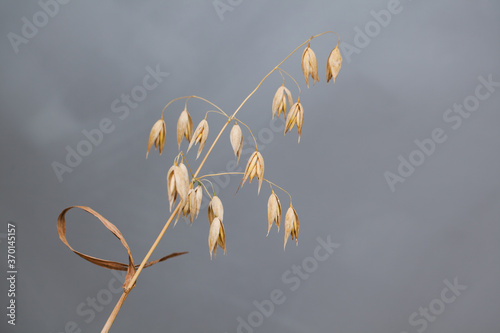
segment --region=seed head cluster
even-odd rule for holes
[[[197,177],[198,170],[189,180],[188,167],[183,163],[187,161],[181,150],[167,173],[168,196],[170,212],[178,197],[180,206],[177,211],[176,222],[181,215],[185,219],[189,218],[191,225],[198,216],[202,203],[204,190],[209,193],[203,182],[209,180],[204,178],[216,175],[208,175]],[[298,141],[300,143],[304,117],[304,110],[300,97],[300,88],[296,80],[289,74],[279,67],[275,67],[272,71],[279,70],[283,78],[283,82],[274,95],[272,102],[272,117],[283,115],[285,122],[284,134],[289,133],[296,125],[298,134]],[[256,148],[248,160],[239,185],[238,191],[248,179],[250,184],[254,178],[258,178],[258,194],[264,181],[268,182],[271,186],[271,192],[267,204],[268,235],[274,224],[279,231],[281,222],[282,212],[281,202],[273,188],[275,184],[264,178],[265,165],[263,156],[259,151],[255,140]],[[179,117],[177,123],[177,142],[179,149],[184,138],[189,144],[187,151],[191,149],[193,145],[199,145],[196,157],[198,159],[207,141],[209,130],[209,125],[207,119],[208,112],[193,131],[193,122],[190,114],[187,109],[187,100],[185,106]],[[221,201],[218,196],[214,193],[208,206],[208,212],[209,230],[208,241],[210,257],[215,257],[218,246],[226,252],[225,228],[223,222],[224,209]],[[301,62],[302,71],[308,88],[310,78],[314,86],[319,80],[317,58],[311,47],[311,40],[318,36],[312,37],[302,45],[307,44],[302,53]],[[233,116],[229,116],[217,106],[220,112],[214,111],[227,117],[227,125],[234,120],[229,137],[231,146],[237,163],[239,163],[243,146],[243,135],[241,123],[252,133],[249,127],[239,119],[235,118],[236,111]],[[290,237],[298,243],[299,227],[299,218],[290,197],[290,206],[286,212],[284,224],[284,249]],[[165,144],[166,128],[163,116],[153,125],[149,137],[146,158],[153,144],[161,155]],[[342,66],[342,58],[338,43],[330,53],[326,62],[326,83],[331,80],[335,83]],[[295,103],[291,92],[285,85],[284,73],[293,79],[298,88],[298,97]],[[215,104],[196,96],[188,96],[179,98],[199,98],[213,105]]]

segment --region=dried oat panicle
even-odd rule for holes
[[[187,196],[189,191],[189,178],[188,171],[185,165],[181,161],[180,165],[174,164],[169,170],[167,174],[167,183],[169,203],[171,212],[172,206],[176,200],[178,194],[181,199],[181,201],[185,204],[187,200]]]
[[[301,134],[303,123],[303,119],[304,111],[299,99],[295,104],[293,104],[287,116],[285,123],[285,129],[284,134],[292,130],[295,124],[297,125],[298,133],[298,142],[300,142]]]
[[[194,190],[190,190],[188,197],[190,208],[189,207],[190,213],[190,221],[192,225],[194,219],[197,218],[201,207],[203,192],[202,193],[202,188],[199,184]]]
[[[287,100],[290,107],[293,103],[293,100],[292,95],[289,89],[287,89],[283,84],[282,86],[278,88],[273,99],[272,108],[272,118],[274,118],[277,111],[279,118],[279,116],[282,112],[284,116],[286,119],[287,113],[286,115],[287,107]]]
[[[208,217],[209,223],[213,223],[212,222],[215,218],[219,218],[221,222],[222,220],[223,222],[223,217],[224,211],[223,206],[221,201],[217,195],[214,195],[209,204],[208,209]]]
[[[299,224],[299,219],[297,214],[291,202],[290,206],[287,211],[285,218],[285,226],[284,245],[284,249],[285,249],[288,238],[291,234],[292,240],[296,239],[296,244],[298,244]]]
[[[246,167],[242,180],[239,185],[238,189],[243,185],[248,178],[250,178],[250,184],[255,175],[259,181],[258,192],[260,194],[260,190],[264,177],[264,168],[265,170],[264,160],[261,154],[256,150],[251,156],[248,161]]]
[[[148,157],[149,151],[153,143],[154,143],[155,147],[155,151],[157,147],[161,156],[161,152],[162,153],[165,141],[166,131],[166,127],[163,118],[161,118],[154,124],[150,132],[147,151],[146,158]]]
[[[186,107],[181,113],[178,120],[177,125],[177,140],[179,148],[180,150],[181,141],[184,136],[189,143],[191,141],[193,126],[191,117],[187,111]]]
[[[342,58],[337,44],[336,46],[331,52],[327,60],[327,65],[326,72],[327,82],[328,84],[329,80],[333,78],[333,82],[335,83],[335,80],[338,75],[341,68],[342,62]]]
[[[241,155],[242,149],[243,137],[241,127],[237,124],[236,120],[235,123],[232,128],[230,134],[230,140],[235,156],[237,159],[237,163],[239,163],[239,160]]]
[[[314,83],[319,82],[317,63],[316,57],[314,51],[310,48],[310,44],[308,44],[308,45],[304,50],[302,56],[302,68],[306,83],[307,87],[309,87],[309,75],[314,81]]]
[[[208,122],[204,118],[198,125],[192,137],[189,145],[188,150],[189,151],[193,145],[199,143],[198,153],[197,154],[197,158],[198,158],[202,151],[208,136],[209,129]]]
[[[281,205],[280,201],[278,197],[272,189],[272,193],[270,196],[268,200],[267,208],[268,222],[268,231],[266,236],[268,235],[272,226],[274,221],[279,231],[280,226],[281,216],[282,209],[281,211]]]
[[[224,227],[222,221],[217,217],[215,217],[210,226],[209,233],[208,242],[211,260],[212,258],[212,251],[215,259],[216,256],[217,246],[221,247],[224,251],[224,254],[226,254],[225,233]]]

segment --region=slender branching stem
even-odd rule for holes
[[[207,117],[208,113],[215,113],[220,114],[226,117],[227,118],[228,118],[230,117],[226,114],[220,111],[216,110],[210,110],[208,111],[207,111],[205,115],[205,120]]]
[[[203,179],[207,177],[213,177],[223,175],[244,175],[244,172],[221,172],[223,173],[207,174],[206,174],[200,177],[198,177],[199,180]],[[269,181],[268,179],[264,178],[263,180],[270,184],[272,189],[272,186],[274,186],[280,189],[286,193],[289,197],[291,202],[292,200],[292,198],[289,192],[284,189],[273,182]]]
[[[185,105],[186,107],[187,105],[187,100],[189,100],[191,98],[199,99],[211,105],[217,109],[223,114],[227,116],[227,114],[219,107],[210,101],[204,98],[195,95],[192,95],[188,96],[184,96],[176,98],[172,100],[162,109],[161,114],[161,118],[163,118],[163,114],[167,107],[174,102],[178,100],[185,99],[187,99]]]
[[[200,184],[205,190],[207,194],[210,198],[211,200],[212,198],[212,196],[206,187],[203,183],[201,178],[197,178],[200,180]],[[214,192],[214,190],[212,182],[207,179],[203,179],[206,181],[209,181],[210,185],[211,183],[213,194]]]
[[[181,156],[182,154],[183,160],[184,161],[185,161],[191,174],[192,177],[193,175],[193,173],[186,157],[182,151],[180,151]],[[194,177],[193,180],[194,182]]]
[[[286,71],[281,68],[279,68],[277,69],[281,72],[279,73],[282,74],[282,72],[289,76],[294,82],[296,85],[298,89],[299,94],[298,95],[298,99],[300,99],[301,90],[299,85],[295,79]]]
[[[234,120],[239,122],[245,126],[247,128],[251,135],[254,141],[256,149],[258,148],[257,142],[255,137],[254,137],[253,133],[250,128],[249,126],[239,119],[235,117],[233,117]]]

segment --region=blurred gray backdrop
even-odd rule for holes
[[[173,98],[194,94],[209,99],[230,114],[265,75],[293,49],[312,35],[334,29],[341,37],[342,69],[335,84],[325,82],[326,59],[338,40],[330,33],[310,43],[318,58],[320,82],[307,90],[300,66],[302,48],[281,66],[297,79],[302,88],[301,101],[305,111],[301,144],[297,144],[297,130],[283,137],[283,120],[271,121],[271,101],[282,80],[278,72],[271,75],[237,115],[253,129],[266,164],[265,177],[289,190],[300,219],[299,247],[290,241],[283,252],[283,229],[266,234],[269,187],[265,185],[258,197],[256,183],[247,184],[234,196],[241,176],[221,177],[213,182],[225,208],[227,255],[209,260],[206,207],[192,226],[182,222],[167,231],[152,259],[178,250],[190,253],[146,269],[117,317],[111,332],[353,332],[389,333],[438,332],[500,332],[500,205],[500,130],[500,3],[492,0],[413,1],[409,0],[355,1],[91,1],[45,0],[37,1],[2,1],[0,7],[1,193],[0,253],[3,276],[7,276],[7,222],[17,225],[16,326],[7,324],[8,282],[0,283],[2,332],[99,332],[119,297],[122,275],[93,265],[79,258],[59,241],[55,221],[61,210],[70,205],[88,205],[114,223],[122,232],[139,264],[169,216],[165,175],[177,152],[176,121],[185,104],[177,101],[166,110],[167,140],[163,156],[153,153],[145,160],[148,133],[165,105]],[[126,253],[118,240],[93,217],[79,210],[68,213],[68,240],[75,249],[97,257],[126,262]],[[209,173],[235,169],[227,130],[201,172]],[[195,126],[211,106],[192,99],[187,105]],[[209,113],[210,132],[206,150],[225,121],[222,117]],[[245,145],[238,169],[244,167],[252,149],[251,139],[245,130]],[[290,201],[285,193],[277,190],[285,213]],[[286,84],[297,99],[297,87],[287,77]],[[188,152],[189,163],[198,165],[194,151]]]

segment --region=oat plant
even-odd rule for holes
[[[328,33],[337,33],[328,31],[311,37],[298,46],[277,65],[259,82],[254,90],[245,98],[231,116],[209,100],[193,95],[176,98],[169,102],[163,109],[159,120],[155,122],[150,132],[147,148],[146,159],[153,146],[161,156],[167,136],[164,116],[167,108],[177,101],[184,101],[184,108],[181,112],[177,122],[177,140],[179,151],[173,158],[173,163],[166,174],[168,203],[171,214],[148,252],[140,264],[136,266],[127,242],[117,227],[91,208],[83,206],[72,206],[63,210],[58,217],[57,226],[60,239],[71,250],[84,259],[102,267],[117,270],[127,271],[122,294],[101,332],[109,331],[119,311],[144,268],[188,252],[176,252],[153,261],[148,261],[173,220],[175,224],[181,216],[192,223],[198,218],[203,197],[205,191],[210,199],[208,207],[208,247],[210,258],[215,258],[219,247],[226,254],[226,234],[224,224],[224,208],[222,202],[216,193],[209,191],[212,176],[236,174],[242,177],[236,192],[240,190],[247,181],[251,183],[257,177],[259,195],[263,182],[269,184],[271,193],[267,205],[268,224],[267,235],[274,224],[279,231],[283,211],[281,202],[274,190],[281,190],[289,196],[290,204],[285,214],[284,225],[284,248],[290,236],[298,244],[299,228],[299,217],[292,203],[292,197],[286,190],[264,177],[265,169],[264,156],[259,152],[257,142],[249,126],[236,117],[238,113],[248,100],[271,74],[278,72],[283,80],[282,85],[278,88],[272,101],[271,116],[284,117],[285,121],[284,135],[296,126],[300,143],[305,110],[300,99],[300,87],[295,78],[282,68],[282,64],[302,47],[307,44],[302,54],[301,64],[307,88],[311,77],[314,86],[319,80],[316,55],[311,47],[311,42],[316,38]],[[121,242],[128,254],[128,263],[115,262],[87,255],[73,249],[67,241],[65,216],[67,212],[74,208],[81,209],[98,218]],[[255,142],[255,150],[247,161],[244,172],[226,172],[214,174],[200,174],[203,166],[227,127],[232,126],[229,136],[229,140],[238,163],[241,155],[243,142],[243,134],[241,125],[249,132]],[[340,39],[337,34],[338,42],[327,58],[326,69],[326,82],[337,79],[342,63],[342,58],[338,47]],[[214,139],[196,169],[192,169],[203,151],[208,139],[210,129],[208,115],[213,113],[227,120]],[[193,121],[188,109],[188,102],[193,99],[201,100],[211,106],[193,131]],[[287,79],[291,79],[297,89],[298,96],[294,103],[291,91],[285,84]],[[188,163],[187,152],[197,144],[196,162]],[[189,143],[187,151],[180,150],[183,139]]]

